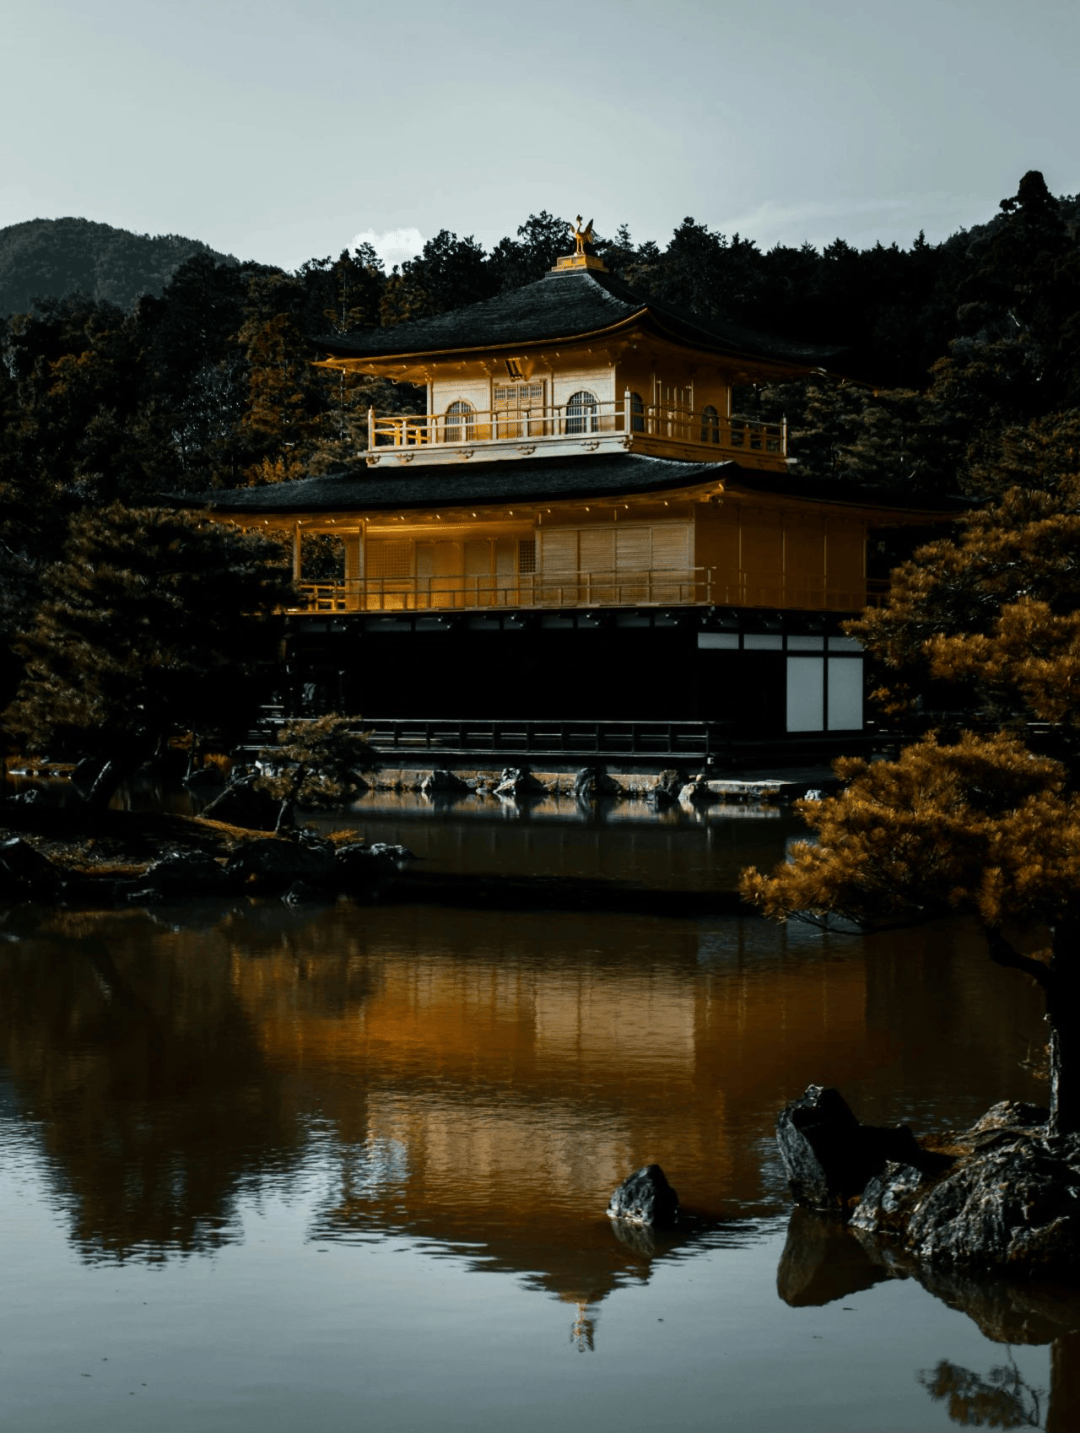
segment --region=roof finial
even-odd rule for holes
[[[579,213],[574,223],[568,223],[575,241],[575,255],[583,257],[586,253],[586,246],[592,244],[594,238],[593,219],[589,220],[585,228],[581,228],[582,217]]]
[[[592,219],[582,228],[582,217],[579,213],[575,221],[566,221],[575,242],[575,252],[571,255],[559,257],[552,272],[561,273],[585,269],[607,272],[605,263],[591,250],[595,237]]]

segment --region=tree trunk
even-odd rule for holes
[[[305,765],[301,765],[296,768],[291,785],[282,800],[275,828],[274,835],[281,835],[295,828],[295,811],[301,787],[309,772]]]
[[[119,786],[142,765],[143,755],[140,753],[133,756],[115,757],[108,758],[98,772],[84,797],[84,804],[87,809],[97,812],[106,810]]]
[[[197,768],[198,743],[199,739],[198,733],[193,729],[190,733],[190,745],[185,780],[190,780]]]
[[[1072,1332],[1058,1335],[1051,1347],[1051,1365],[1050,1396],[1045,1425],[1046,1433],[1066,1433],[1076,1429],[1080,1406],[1080,1333]]]
[[[1054,927],[1053,957],[1046,986],[1046,1019],[1050,1035],[1050,1131],[1060,1134],[1080,1131],[1080,921],[1069,919],[1059,923]]]

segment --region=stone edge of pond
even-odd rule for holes
[[[995,1105],[967,1130],[916,1139],[908,1127],[887,1128],[861,1125],[836,1089],[811,1085],[803,1096],[784,1107],[777,1119],[777,1142],[795,1204],[844,1221],[857,1238],[893,1247],[895,1257],[913,1267],[959,1274],[1056,1279],[1080,1285],[1080,1134],[1054,1134],[1047,1129],[1047,1109],[1009,1100]]]
[[[21,811],[19,825],[0,825],[0,905],[37,904],[87,908],[242,895],[278,895],[293,903],[348,894],[371,898],[396,879],[413,854],[406,848],[354,839],[335,842],[306,831],[283,836],[191,818],[161,818],[109,813],[107,822],[82,828],[53,811],[48,819],[30,819]]]

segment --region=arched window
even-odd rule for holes
[[[445,419],[445,438],[446,442],[469,441],[473,436],[474,410],[471,404],[464,400],[458,400],[448,406]]]
[[[580,390],[572,395],[566,406],[566,416],[565,433],[570,434],[593,432],[598,430],[597,411],[598,405],[596,397],[592,393],[585,390]]]
[[[717,409],[711,405],[703,407],[701,418],[701,443],[720,444],[720,421]]]
[[[640,394],[635,392],[630,394],[630,407],[631,411],[630,428],[632,432],[645,432],[645,407],[643,399]]]

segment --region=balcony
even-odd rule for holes
[[[787,423],[765,423],[754,419],[663,405],[646,405],[627,394],[620,400],[529,408],[457,411],[424,415],[384,415],[368,410],[368,464],[449,463],[469,458],[526,457],[539,453],[555,457],[616,448],[701,461],[735,459],[746,466],[783,470],[787,462]]]
[[[768,577],[708,568],[683,568],[630,573],[570,572],[468,577],[390,577],[358,579],[336,584],[301,584],[302,604],[288,610],[294,613],[398,612],[602,608],[629,608],[647,606],[715,606],[851,612],[885,601],[889,584],[875,581],[846,585],[802,577]]]

